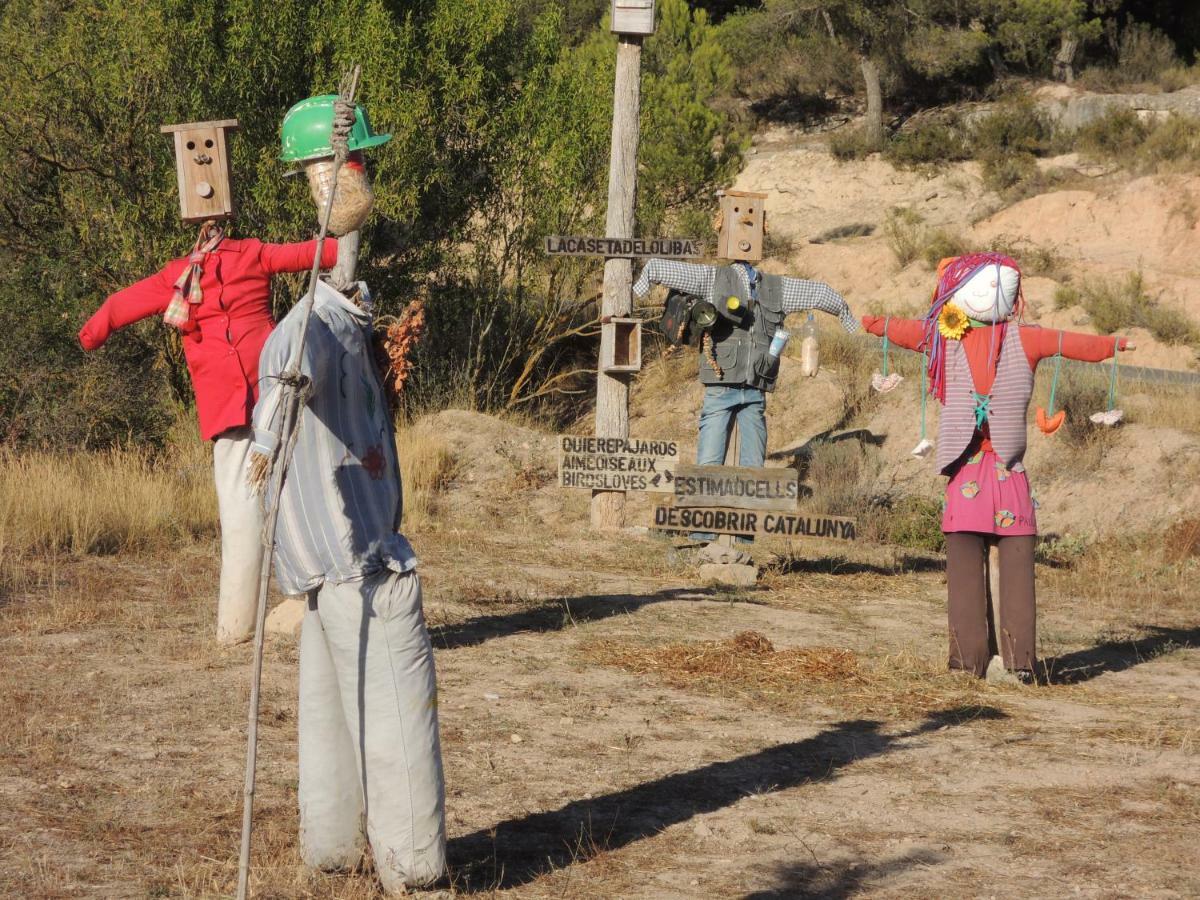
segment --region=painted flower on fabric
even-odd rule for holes
[[[386,468],[386,460],[382,451],[382,445],[372,445],[367,452],[362,458],[362,466],[368,473],[372,480],[380,480],[384,477],[384,473]]]
[[[972,480],[963,483],[960,487],[960,489],[962,496],[968,499],[972,499],[978,495],[980,489],[979,488],[978,482]]]
[[[941,335],[945,338],[951,340],[960,340],[970,327],[970,322],[965,312],[952,302],[948,302],[943,307],[938,319],[938,328]]]
[[[1007,528],[1012,526],[1015,521],[1015,515],[1010,511],[1002,509],[996,512],[994,517],[995,525],[1001,528]]]
[[[996,461],[996,477],[999,482],[1004,482],[1010,477],[1010,471],[1002,462]]]
[[[982,460],[984,454],[982,450],[981,450],[972,455],[968,460],[968,464],[975,465],[979,464]]]

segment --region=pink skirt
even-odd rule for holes
[[[1036,502],[1033,498],[1026,473],[1009,470],[991,450],[978,452],[968,459],[950,479],[947,485],[942,525],[943,532],[974,532],[1004,536],[1037,534]]]

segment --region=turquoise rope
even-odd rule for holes
[[[1109,394],[1107,411],[1111,412],[1115,407],[1117,379],[1118,373],[1118,359],[1120,338],[1118,337],[1114,340],[1113,361],[1111,369]]]
[[[920,391],[921,399],[921,413],[920,438],[923,442],[926,438],[926,429],[927,391],[926,385],[928,361],[927,353],[922,350]]]
[[[885,319],[885,325],[883,331],[883,350],[882,375],[886,378],[889,373],[889,346],[888,329],[890,321],[890,316]]]
[[[1058,352],[1055,358],[1055,365],[1048,406],[1048,416],[1052,417],[1055,413],[1055,400],[1057,387],[1059,380],[1063,357],[1062,356],[1063,332],[1059,331]]]
[[[975,403],[975,425],[976,429],[980,429],[986,421],[990,408],[990,394],[981,394],[977,392],[973,392]]]

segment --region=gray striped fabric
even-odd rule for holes
[[[1027,411],[1033,388],[1034,377],[1023,349],[1018,323],[1012,322],[1008,326],[998,362],[996,376],[992,386],[987,421],[990,439],[997,455],[1011,470],[1023,471],[1022,459],[1026,448],[1027,432]],[[969,446],[976,432],[975,417],[974,384],[966,354],[959,341],[948,341],[946,351],[946,401],[940,416],[936,460],[940,472],[946,474]]]
[[[313,392],[300,417],[296,443],[281,499],[275,549],[276,571],[281,590],[294,595],[316,588],[328,580],[337,583],[360,579],[386,567],[398,572],[413,570],[417,562],[410,544],[398,531],[401,509],[401,484],[392,425],[370,347],[371,317],[325,283],[319,281],[301,369],[312,379]],[[281,412],[278,377],[288,365],[302,322],[298,304],[269,336],[260,358],[260,398],[254,410],[255,451],[273,456],[278,447]]]
[[[712,301],[717,267],[656,258],[652,258],[646,263],[632,288],[634,295],[640,298],[646,296],[652,284],[660,284],[691,295]],[[789,313],[807,310],[819,310],[838,317],[845,331],[853,334],[860,330],[858,319],[852,314],[844,297],[824,283],[779,275],[784,313]],[[750,296],[750,282],[744,266],[731,266],[746,291],[745,296]]]

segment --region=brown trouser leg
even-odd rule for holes
[[[950,650],[949,667],[954,670],[968,671],[979,677],[984,676],[992,654],[989,645],[989,621],[990,613],[986,591],[986,543],[984,535],[968,532],[946,533],[949,637]]]
[[[998,642],[1005,666],[1009,670],[1035,670],[1036,648],[1036,612],[1034,558],[1036,535],[1001,537],[998,542],[999,554],[999,586],[1000,592]]]
[[[993,623],[987,596],[986,557],[990,535],[961,532],[947,534],[947,566],[950,667],[984,677],[991,657],[999,651],[1007,669],[1034,669],[1036,637],[1036,608],[1034,582],[1034,559],[1035,535],[997,538],[999,554],[999,623]]]

